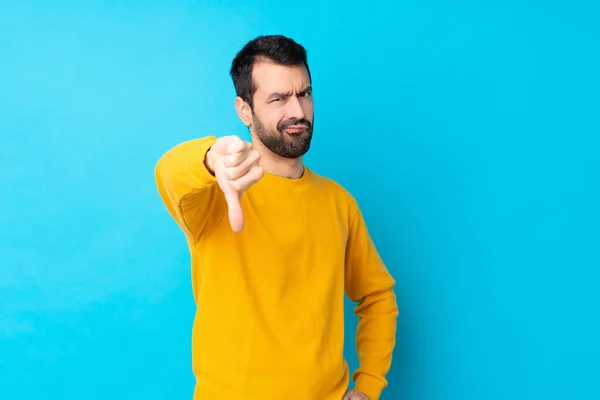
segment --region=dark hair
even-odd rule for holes
[[[274,63],[287,66],[303,66],[308,70],[309,79],[311,79],[310,70],[308,66],[306,49],[292,39],[281,35],[263,35],[257,37],[246,44],[237,54],[232,63],[230,72],[237,96],[241,97],[245,101],[252,107],[253,105],[252,99],[256,89],[252,77],[252,72],[254,64],[262,58]]]

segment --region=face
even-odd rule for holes
[[[260,142],[273,153],[283,158],[297,158],[302,156],[309,150],[313,131],[313,104],[312,91],[308,71],[303,67],[296,67],[282,66],[267,62],[261,62],[254,65],[253,78],[256,89],[253,99],[253,109],[251,113],[251,120],[249,124],[251,131]]]

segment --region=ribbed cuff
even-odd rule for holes
[[[216,183],[216,177],[210,173],[208,169],[205,164],[205,158],[206,154],[210,149],[217,139],[216,137],[210,136],[200,140],[194,152],[197,156],[190,161],[190,166],[192,169],[194,174],[203,184],[207,185],[211,184]]]
[[[363,393],[368,396],[370,400],[379,400],[382,391],[385,385],[379,380],[369,375],[362,374],[357,377],[355,388],[356,391]]]

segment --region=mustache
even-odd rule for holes
[[[278,125],[278,131],[282,131],[292,126],[304,126],[308,129],[312,129],[312,123],[305,119],[301,119],[296,118],[288,120],[284,121],[281,121]]]

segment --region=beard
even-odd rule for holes
[[[253,125],[255,134],[262,144],[275,154],[284,158],[297,158],[302,156],[307,153],[310,148],[313,130],[313,124],[309,121],[305,119],[298,119],[296,118],[280,122],[277,127],[276,131],[266,128],[253,112]],[[301,125],[305,127],[303,131],[292,134],[289,134],[283,131],[291,126],[298,126]]]

